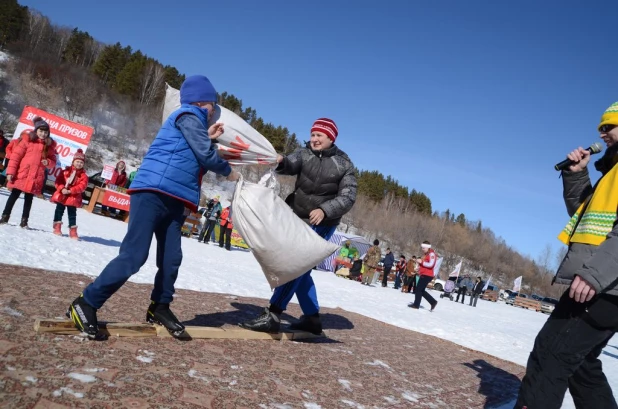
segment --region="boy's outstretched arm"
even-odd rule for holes
[[[224,176],[227,176],[233,171],[227,161],[219,156],[216,149],[209,138],[208,131],[197,117],[191,114],[186,114],[179,117],[176,122],[177,127],[180,129],[196,157],[200,165],[203,169],[211,171]]]

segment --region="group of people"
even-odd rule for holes
[[[42,117],[36,117],[31,120],[33,128],[24,130],[9,142],[2,133],[0,141],[4,155],[3,173],[7,182],[7,187],[11,192],[5,204],[0,220],[0,225],[8,223],[15,204],[23,192],[24,199],[20,227],[27,229],[33,202],[33,198],[42,194],[49,174],[57,165],[56,143],[50,135],[50,126]],[[55,190],[51,197],[51,202],[56,204],[53,220],[53,234],[62,236],[62,220],[66,211],[68,217],[69,237],[78,240],[79,236],[77,230],[77,209],[82,207],[82,196],[88,185],[88,177],[84,169],[86,157],[82,149],[77,149],[72,159],[72,163],[57,173],[55,180]],[[113,179],[105,182],[112,184],[123,184],[126,180],[126,175],[124,162],[120,161],[113,174]]]
[[[201,226],[198,236],[198,241],[206,243],[217,243],[215,235],[215,228],[218,223],[219,227],[219,238],[218,243],[221,248],[231,251],[231,237],[233,229],[232,210],[231,206],[223,208],[220,202],[220,196],[216,195],[215,197],[209,200],[206,206],[198,211],[201,216],[200,222]]]
[[[131,196],[130,218],[126,235],[121,244],[119,253],[68,307],[67,315],[78,329],[92,339],[98,336],[97,312],[105,303],[133,274],[137,273],[147,260],[153,234],[157,241],[157,271],[146,314],[146,321],[162,325],[175,337],[184,337],[184,326],[170,309],[177,277],[182,260],[181,241],[181,228],[188,214],[198,210],[202,173],[209,171],[225,176],[232,181],[239,180],[239,175],[216,151],[216,139],[223,134],[225,123],[210,123],[217,101],[217,91],[206,76],[196,75],[186,78],[180,89],[181,106],[166,119],[144,157],[140,168],[127,191]],[[310,142],[286,157],[278,155],[275,171],[280,174],[297,176],[295,188],[286,200],[297,216],[309,224],[317,234],[327,240],[332,236],[343,215],[351,209],[356,200],[357,184],[354,165],[348,156],[335,145],[339,130],[333,120],[319,117],[313,124],[310,131]],[[279,332],[281,315],[294,295],[298,298],[304,316],[291,327],[318,334],[322,332],[316,288],[309,270],[304,275],[275,289],[269,304],[260,315],[238,325],[249,330],[268,332]],[[200,235],[202,241],[210,240],[213,212],[207,218],[209,227]],[[231,216],[228,212],[226,226],[231,234]],[[219,217],[224,218],[224,209]],[[316,188],[317,179],[321,184]]]
[[[618,103],[614,103],[603,115],[597,130],[608,147],[602,158],[595,162],[595,168],[603,175],[593,187],[587,168],[591,152],[580,147],[567,154],[572,164],[562,174],[566,207],[571,219],[559,238],[569,247],[554,280],[569,286],[538,335],[529,358],[516,405],[516,409],[559,408],[568,388],[578,408],[616,408],[617,404],[598,357],[618,329],[618,183]],[[205,76],[191,76],[181,86],[181,107],[167,118],[153,142],[129,190],[131,205],[129,226],[118,255],[70,305],[67,313],[77,328],[93,338],[98,334],[97,311],[146,262],[153,234],[157,240],[157,272],[146,315],[147,321],[162,324],[175,336],[181,336],[185,328],[170,310],[175,283],[182,258],[180,231],[188,212],[197,210],[202,171],[212,171],[235,181],[240,176],[216,153],[215,142],[223,131],[224,123],[209,124],[217,99],[216,90]],[[351,209],[356,199],[356,180],[353,163],[335,144],[338,132],[335,122],[322,117],[311,126],[310,143],[286,157],[278,156],[276,171],[281,174],[298,176],[294,191],[286,200],[298,216],[307,222],[324,239],[330,238],[343,215]],[[14,203],[22,192],[25,196],[21,226],[26,228],[33,195],[41,191],[46,169],[55,167],[55,143],[49,137],[49,126],[40,118],[35,118],[33,131],[23,132],[15,142],[6,172],[11,192],[1,218],[0,223],[8,222]],[[309,271],[302,276],[275,289],[269,304],[259,316],[239,325],[253,331],[276,332],[280,331],[280,317],[294,294],[298,299],[304,316],[291,327],[317,333],[322,331],[315,285]],[[433,312],[438,302],[425,290],[433,278],[436,256],[428,241],[422,244],[423,255],[414,261],[418,266],[418,280],[415,284],[415,301],[408,306],[418,310],[422,298],[427,300]],[[71,166],[66,168],[57,182],[58,215],[62,214],[62,206],[75,207],[69,199],[78,193],[85,156],[76,155]],[[378,262],[373,251],[364,257],[370,274]]]

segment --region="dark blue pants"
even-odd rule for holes
[[[301,276],[281,286],[275,288],[274,292],[270,300],[270,304],[283,310],[286,310],[287,306],[295,293],[304,315],[312,315],[319,312],[319,307],[315,285],[311,276],[311,269]],[[336,226],[312,226],[313,230],[326,240],[329,240],[336,230]]]
[[[144,191],[132,194],[127,233],[120,247],[119,255],[111,261],[94,282],[83,291],[86,302],[98,310],[133,274],[137,273],[147,260],[153,235],[157,238],[157,255],[156,262],[158,270],[155,277],[154,288],[151,295],[151,300],[160,303],[171,303],[173,299],[174,286],[182,260],[181,239],[181,230],[186,217],[184,213],[185,206],[182,202],[164,194]]]

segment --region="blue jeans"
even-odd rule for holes
[[[304,315],[312,315],[319,312],[319,307],[315,285],[311,276],[311,269],[305,274],[281,286],[275,288],[274,292],[270,300],[270,304],[286,311],[287,306],[295,293]],[[329,240],[336,230],[336,226],[312,226],[313,230],[326,240]]]
[[[133,274],[137,273],[147,260],[153,235],[157,238],[157,252],[156,263],[158,270],[155,277],[151,300],[160,303],[171,303],[173,299],[174,286],[182,260],[181,239],[181,229],[186,218],[184,214],[185,206],[181,201],[161,193],[143,191],[132,194],[127,233],[120,247],[119,255],[109,263],[95,281],[86,288],[83,293],[85,301],[94,308],[99,309]]]

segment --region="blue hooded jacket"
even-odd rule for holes
[[[141,191],[156,191],[173,197],[182,201],[193,211],[197,211],[201,191],[200,187],[203,174],[208,170],[227,176],[231,172],[231,168],[226,160],[222,159],[218,154],[208,135],[208,124],[207,111],[196,106],[188,104],[182,104],[180,108],[171,114],[164,123],[145,156],[128,192],[129,194]]]

